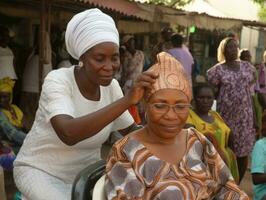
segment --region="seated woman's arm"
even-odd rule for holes
[[[240,189],[233,179],[233,178],[228,168],[225,164],[213,145],[210,141],[206,140],[205,146],[204,149],[204,158],[205,162],[208,166],[209,167],[212,174],[213,179],[216,181],[219,186],[217,192],[216,190],[213,197],[217,200],[224,200],[226,196],[236,196],[240,197],[237,199],[242,200],[249,200],[250,198],[242,191]]]
[[[131,162],[128,159],[122,151],[121,141],[114,145],[112,149],[111,154],[108,159],[106,169],[105,192],[106,196],[108,200],[132,200],[130,199],[138,200],[142,200],[144,195],[145,187],[142,181],[136,175]]]

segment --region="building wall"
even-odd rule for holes
[[[257,30],[246,27],[243,27],[242,29],[240,43],[240,48],[246,48],[250,50],[252,57],[252,62],[257,62],[256,55],[256,53],[258,45],[259,35],[259,31]]]

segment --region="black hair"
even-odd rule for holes
[[[183,39],[184,40],[182,36],[182,35],[175,33],[177,34],[173,34],[171,37],[171,41],[174,47],[181,47],[183,43]]]
[[[205,82],[203,83],[197,83],[193,88],[193,94],[194,98],[197,97],[200,91],[205,88],[210,89],[211,89],[211,90],[213,93],[214,95],[215,93],[213,86],[208,83],[209,82]]]
[[[240,60],[245,60],[246,56],[245,54],[248,53],[250,54],[250,51],[247,49],[243,49],[242,51],[241,49],[240,56]]]

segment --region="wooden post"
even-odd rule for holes
[[[47,31],[49,35],[50,34],[51,14],[51,0],[41,0],[41,6],[40,19],[39,38],[39,75],[38,73],[39,79],[39,93],[40,95],[43,81],[43,69],[45,52],[44,51],[45,35]]]
[[[41,94],[42,82],[43,67],[44,61],[44,41],[45,27],[46,9],[46,0],[41,0],[41,5],[40,20],[39,37],[39,75],[39,91]]]

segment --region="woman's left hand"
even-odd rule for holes
[[[128,93],[125,94],[125,98],[130,102],[130,105],[133,105],[138,103],[143,97],[146,88],[148,90],[152,89],[152,85],[158,77],[158,76],[159,75],[154,72],[150,71],[146,71],[141,74],[140,74],[128,92]]]

